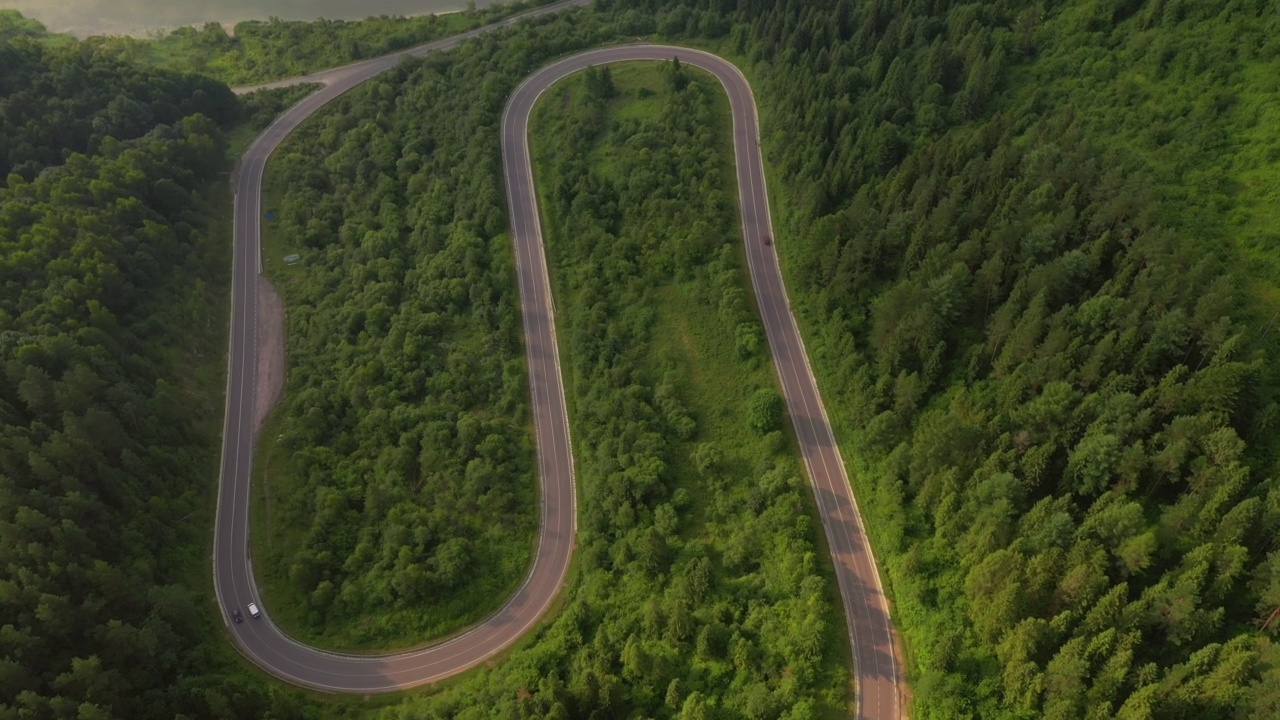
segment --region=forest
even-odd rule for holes
[[[0,178],[15,173],[30,182],[45,167],[63,165],[73,153],[98,155],[106,138],[123,141],[139,138],[158,125],[174,125],[187,116],[200,114],[222,125],[237,118],[239,107],[225,84],[202,76],[140,66],[60,36],[47,35],[39,25],[11,11],[0,11]]]
[[[734,8],[727,45],[755,72],[779,221],[777,245],[843,443],[910,654],[914,718],[1276,717],[1280,490],[1276,485],[1275,378],[1268,335],[1277,311],[1274,226],[1264,223],[1276,198],[1280,142],[1276,137],[1277,19],[1261,1],[1197,4],[1172,1],[1061,4],[897,2],[782,3]],[[708,26],[723,6],[707,3],[666,14],[672,32]]]
[[[245,682],[222,638],[209,595],[208,544],[225,371],[226,313],[230,229],[218,210],[226,206],[226,148],[219,122],[237,119],[241,109],[224,85],[211,80],[134,67],[66,43],[44,45],[29,37],[10,37],[0,44],[4,89],[0,96],[0,162],[10,171],[0,193],[0,573],[0,718],[144,718],[253,716],[270,707],[270,688]]]
[[[368,544],[372,552],[318,561],[374,588],[415,565],[415,582],[438,583],[438,565],[415,554],[436,539],[399,534],[408,559],[362,534],[367,504],[399,502],[383,485],[421,470],[421,446],[400,445],[403,423],[478,414],[475,436],[507,438],[493,491],[458,526],[498,511],[531,480],[516,318],[471,317],[465,308],[502,307],[513,299],[496,125],[508,92],[531,70],[562,53],[637,36],[693,43],[733,57],[751,78],[761,110],[778,253],[904,636],[915,718],[1259,718],[1280,716],[1280,466],[1274,364],[1280,22],[1264,0],[602,0],[588,9],[471,41],[457,52],[407,64],[352,93],[303,135],[282,190],[312,204],[280,208],[280,237],[306,251],[298,270],[313,275],[286,292],[313,292],[290,320],[324,326],[340,317],[326,376],[298,367],[332,394],[312,393],[318,424],[286,438],[298,464],[352,484],[327,494],[339,550]],[[593,156],[555,154],[552,134],[539,168],[563,181],[544,188],[557,290],[583,303],[564,310],[583,514],[580,559],[562,608],[501,662],[435,692],[363,701],[317,701],[239,669],[209,606],[204,532],[210,526],[219,384],[180,370],[200,357],[221,363],[226,235],[215,236],[206,191],[224,167],[218,125],[245,120],[220,85],[0,22],[5,167],[11,171],[0,194],[0,717],[824,717],[841,702],[832,693],[844,668],[823,556],[763,555],[814,546],[803,484],[783,433],[738,438],[761,454],[746,464],[699,434],[724,432],[661,305],[688,297],[733,310],[732,198],[708,179],[707,128],[724,121],[700,82],[654,92],[655,116],[604,120],[630,91],[603,73],[575,87],[541,122],[601,148]],[[375,346],[428,301],[417,293],[436,285],[435,347]],[[750,346],[753,303],[741,296],[732,356],[744,373],[764,366]],[[611,144],[632,133],[678,159],[642,170]],[[437,464],[455,478],[484,445],[451,446]],[[133,99],[152,124],[110,124],[117,95]],[[427,396],[428,377],[465,375],[476,384]],[[408,351],[438,359],[421,376],[391,362]],[[43,136],[32,118],[63,113],[67,133]],[[654,269],[688,264],[691,273],[659,286]],[[768,402],[732,406],[769,427]],[[335,187],[359,188],[368,198],[306,195]],[[628,279],[605,287],[577,262]],[[622,466],[622,447],[646,453],[644,468]],[[403,419],[379,412],[391,401],[415,404]],[[403,514],[436,529],[428,504]],[[300,287],[322,277],[340,298]],[[677,186],[648,183],[700,168]],[[289,403],[304,403],[303,384],[290,385]]]

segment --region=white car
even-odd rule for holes
[[[261,613],[259,609],[256,604],[252,602],[248,604],[248,609],[250,616],[256,619],[261,617]]]

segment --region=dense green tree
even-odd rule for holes
[[[783,417],[783,402],[781,397],[777,392],[770,389],[761,389],[751,397],[746,413],[747,421],[750,427],[760,434],[764,434],[781,428]]]
[[[28,36],[0,39],[0,54],[7,56],[0,95],[0,167],[15,168],[0,193],[0,536],[0,713],[14,717],[211,717],[259,715],[265,708],[264,688],[246,684],[203,646],[216,624],[188,571],[204,539],[217,437],[208,419],[221,416],[220,382],[206,380],[224,339],[214,309],[225,303],[227,245],[216,228],[210,183],[225,183],[225,146],[217,124],[198,109],[233,118],[239,111],[225,87],[207,80],[144,70],[96,54],[91,46],[46,44],[34,28]]]
[[[47,35],[33,27],[20,32],[27,21],[12,13],[0,14],[0,103],[0,178],[15,173],[28,181],[46,167],[64,164],[73,153],[98,153],[105,143],[139,138],[156,125],[170,125],[198,112],[221,124],[236,119],[240,110],[233,95],[224,84],[198,75],[153,69],[126,62],[87,43],[50,42]],[[173,200],[181,201],[168,185],[152,190],[167,193]]]

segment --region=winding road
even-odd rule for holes
[[[572,454],[551,299],[528,143],[529,116],[540,95],[561,78],[592,65],[639,60],[668,60],[674,58],[712,73],[725,86],[731,108],[742,226],[749,269],[778,377],[813,488],[836,573],[855,664],[857,717],[878,720],[897,720],[901,715],[901,657],[877,569],[786,293],[776,255],[760,238],[773,234],[760,149],[756,108],[749,84],[735,66],[720,58],[697,50],[655,45],[605,47],[569,57],[534,72],[511,95],[502,120],[502,155],[522,309],[542,495],[542,520],[536,557],[524,584],[500,610],[462,635],[417,650],[385,655],[342,654],[311,647],[292,639],[272,623],[265,607],[262,619],[231,623],[230,612],[258,600],[248,543],[256,363],[256,277],[261,271],[260,225],[262,176],[269,156],[298,125],[342,93],[399,62],[399,54],[285,82],[322,82],[324,87],[295,105],[260,135],[244,155],[236,180],[232,312],[226,415],[214,555],[215,589],[231,636],[242,653],[266,671],[292,683],[324,691],[362,693],[390,691],[438,681],[477,666],[514,644],[542,617],[563,586],[574,547],[576,510]],[[412,49],[411,56],[454,46],[463,36]],[[551,13],[584,0],[575,0],[535,10]]]

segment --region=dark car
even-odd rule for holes
[[[240,610],[238,609],[233,609],[232,614],[233,619],[237,623],[242,623],[244,618]]]
[[[772,240],[770,236],[766,235],[762,237],[762,241],[765,246],[769,246],[772,244]]]

